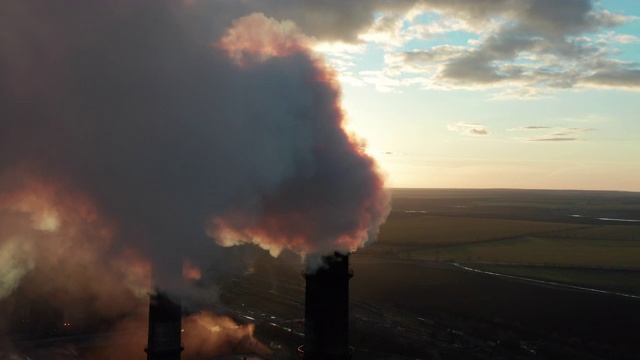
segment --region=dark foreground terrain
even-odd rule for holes
[[[454,359],[496,358],[581,359],[639,359],[640,334],[634,330],[640,311],[640,193],[613,192],[498,190],[428,190],[402,189],[393,192],[393,211],[377,242],[350,256],[355,275],[351,282],[352,308],[352,344],[361,351],[357,358],[431,358]],[[270,273],[271,295],[278,292],[276,284],[286,279],[302,288],[303,283],[294,269],[276,276],[275,265],[264,265],[271,269],[255,273]]]
[[[475,273],[444,264],[353,256],[351,261],[356,274],[351,282],[351,343],[357,350],[355,359],[530,359],[637,359],[638,334],[635,330],[635,321],[640,315],[640,299],[582,291]],[[296,273],[277,266],[264,264],[273,277],[255,277],[235,283],[226,300],[239,312],[258,319],[258,338],[271,338],[289,348],[302,343],[303,284],[296,279]],[[285,286],[286,278],[292,284],[299,283],[298,288]]]
[[[430,190],[402,189],[393,191],[393,210],[377,241],[352,255],[350,259],[355,275],[351,281],[351,344],[356,348],[355,359],[640,359],[640,334],[637,330],[637,321],[640,317],[640,206],[640,194],[611,192],[500,190]],[[275,352],[263,358],[296,359],[296,346],[303,343],[304,279],[299,275],[302,265],[297,255],[285,254],[275,259],[244,246],[229,251],[229,255],[247,263],[250,270],[244,273],[210,274],[205,271],[197,286],[205,288],[216,282],[215,302],[209,304],[205,301],[192,306],[211,310],[231,317],[240,325],[255,324],[255,337]],[[96,357],[96,348],[114,348],[113,338],[90,334],[62,334],[53,337],[40,326],[41,335],[14,342],[26,352],[49,351],[71,346],[74,353],[62,358],[107,359],[114,357]],[[119,338],[117,346],[140,348],[140,358],[144,358],[145,328],[136,328]],[[245,341],[230,352],[249,352],[260,348]],[[102,331],[109,331],[107,324],[92,325]]]

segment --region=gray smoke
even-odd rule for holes
[[[16,193],[32,194],[31,184],[44,184],[54,195],[46,200],[53,214],[74,212],[66,198],[82,198],[110,228],[108,253],[115,254],[132,247],[139,254],[150,254],[157,283],[170,288],[180,270],[182,258],[214,257],[217,249],[211,237],[224,246],[248,241],[269,250],[274,255],[287,248],[303,254],[355,250],[374,236],[388,212],[387,196],[373,160],[361,152],[359,143],[344,132],[339,88],[330,70],[306,47],[305,38],[292,23],[276,21],[258,13],[239,18],[248,9],[234,2],[106,1],[63,2],[6,0],[0,4],[0,176],[0,196],[5,207],[15,209]],[[1,238],[2,245],[22,254],[26,250]],[[22,272],[34,265],[26,261]]]

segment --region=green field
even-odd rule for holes
[[[435,216],[410,213],[393,216],[381,229],[378,241],[368,248],[364,252],[394,254],[399,257],[429,260],[449,260],[473,262],[486,262],[516,264],[566,266],[626,269],[640,269],[640,226],[618,225],[592,225],[546,222],[450,216]]]
[[[417,350],[434,346],[434,340],[413,338],[413,330],[452,342],[448,329],[460,330],[468,338],[482,339],[474,353],[479,353],[489,340],[513,341],[513,353],[503,354],[502,359],[533,358],[520,349],[520,341],[529,342],[534,338],[540,359],[635,359],[637,352],[636,320],[640,315],[637,298],[603,293],[479,273],[452,265],[449,260],[455,260],[470,268],[528,279],[535,279],[620,293],[640,295],[640,224],[602,221],[598,217],[640,219],[640,195],[602,192],[486,190],[405,190],[393,192],[393,208],[376,241],[352,254],[349,260],[355,276],[350,280],[352,346],[396,354],[396,349],[403,348],[411,358],[430,358],[406,345],[414,343]],[[265,255],[253,264],[255,272],[233,280],[221,296],[226,306],[250,309],[281,318],[300,319],[304,312],[304,281],[299,272],[299,256],[285,253],[275,260]],[[291,349],[300,344],[300,338],[283,330],[282,341],[289,339]],[[274,327],[264,327],[261,334],[272,338]],[[416,318],[428,319],[436,325],[424,327]],[[298,319],[286,324],[302,332]],[[486,358],[500,358],[486,351]],[[444,353],[451,355],[450,343]]]
[[[474,262],[490,262],[497,263],[584,267],[597,268],[640,269],[640,241],[620,241],[598,240],[552,238],[532,237],[522,237],[497,241],[413,250],[400,253],[404,257],[429,260],[448,260]]]
[[[415,206],[422,206],[422,210],[431,208],[433,204],[460,206],[484,206],[525,208],[529,207],[541,209],[564,209],[589,210],[628,210],[635,211],[640,210],[640,193],[611,191],[546,190],[491,189],[392,189],[393,209],[398,210],[408,209],[415,210]]]
[[[606,290],[627,292],[628,293],[640,294],[640,271],[591,269],[577,268],[544,267],[528,266],[518,266],[487,264],[474,264],[473,268],[480,270],[515,276],[542,280]]]
[[[640,193],[522,190],[395,189],[393,193],[393,210],[387,222],[381,228],[378,241],[363,249],[361,253],[382,257],[436,261],[456,261],[506,274],[594,287],[639,292],[640,286],[636,276],[640,270],[640,223],[602,221],[597,218],[640,219]]]
[[[574,230],[583,228],[584,225],[512,220],[445,216],[421,216],[412,214],[398,215],[391,218],[382,226],[379,237],[379,243],[399,245],[446,245],[511,238],[529,235],[538,235],[563,230]]]
[[[555,233],[554,236],[570,239],[606,240],[611,241],[631,241],[636,242],[640,241],[640,226],[614,225],[602,225],[600,226],[592,226],[569,230]]]

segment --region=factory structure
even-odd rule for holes
[[[349,255],[344,255],[337,253],[331,256],[324,256],[323,261],[324,266],[318,269],[312,269],[308,263],[307,268],[303,275],[306,281],[305,292],[305,320],[304,329],[305,335],[304,344],[298,348],[299,357],[306,360],[343,360],[350,359],[354,349],[349,346],[349,281],[354,274],[349,267]]]
[[[302,275],[305,279],[304,344],[299,346],[297,352],[300,359],[309,360],[344,360],[351,359],[354,349],[349,346],[349,280],[353,277],[353,272],[349,266],[349,255],[337,253],[322,257],[322,267],[315,269],[308,260],[307,266]],[[150,296],[149,313],[148,342],[145,351],[147,355],[147,360],[180,360],[181,354],[184,348],[181,343],[181,324],[182,310],[179,299],[172,299],[159,289]]]
[[[156,287],[149,297],[147,328],[120,331],[112,337],[108,334],[98,332],[80,336],[79,329],[99,329],[102,320],[81,308],[76,311],[65,309],[58,310],[47,305],[45,298],[26,302],[17,301],[21,297],[11,298],[4,304],[12,308],[11,317],[7,319],[19,334],[28,334],[22,341],[22,347],[11,353],[15,359],[47,359],[54,354],[61,359],[79,359],[79,353],[66,343],[73,344],[85,350],[111,343],[114,347],[123,346],[132,351],[137,351],[148,360],[179,360],[184,357],[195,358],[189,339],[185,339],[187,346],[182,343],[184,307],[178,294]],[[299,326],[304,334],[294,331],[297,337],[304,335],[302,344],[296,340],[289,344],[288,355],[305,360],[351,360],[354,350],[349,344],[349,282],[353,275],[349,265],[349,254],[335,253],[321,258],[322,265],[317,267],[319,256],[308,262],[302,274],[304,281],[304,323]],[[232,350],[235,355],[229,355],[228,359],[280,359],[272,353],[273,349],[250,338],[241,338]],[[143,340],[146,331],[146,346],[136,341]],[[6,354],[0,346],[0,360]],[[57,340],[61,335],[67,342]],[[139,339],[132,342],[132,337]],[[49,344],[42,347],[41,343]]]
[[[148,340],[148,345],[145,351],[147,354],[147,360],[179,360],[183,348],[181,342],[181,336],[182,328],[181,324],[182,312],[182,308],[179,300],[171,299],[164,293],[157,290],[154,294],[150,294],[149,315]]]

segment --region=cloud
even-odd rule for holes
[[[547,90],[572,88],[577,86],[590,87],[598,87],[605,86],[632,89],[640,89],[640,72],[634,63],[627,63],[610,59],[609,56],[613,51],[604,45],[598,46],[591,41],[580,38],[545,39],[524,34],[514,27],[486,37],[474,48],[458,46],[439,46],[429,49],[398,53],[392,57],[394,70],[401,73],[422,73],[432,78],[438,86],[457,88],[473,88],[502,87],[508,90],[528,88]]]
[[[583,141],[583,139],[567,137],[541,137],[537,138],[533,138],[526,141],[539,142],[562,142],[579,141]]]
[[[480,27],[501,18],[505,23],[514,22],[530,32],[552,37],[563,36],[584,32],[595,31],[601,28],[614,27],[624,23],[630,19],[620,14],[594,8],[594,2],[590,0],[568,0],[559,2],[554,0],[522,0],[518,1],[506,0],[464,0],[452,2],[445,2],[437,0],[427,0],[423,2],[425,8],[462,19],[471,26]]]
[[[550,126],[549,126],[525,126],[521,127],[508,129],[508,131],[512,131],[531,130],[552,129],[554,128]]]
[[[592,74],[579,79],[579,83],[591,87],[619,88],[628,89],[633,89],[637,90],[640,89],[640,69],[620,67],[621,66],[612,66],[608,69],[598,70]]]
[[[441,45],[429,48],[418,48],[393,54],[393,63],[385,63],[385,69],[368,68],[369,72],[385,72],[385,80],[353,71],[355,61],[335,60],[347,48],[329,53],[340,74],[340,78],[354,85],[372,84],[380,91],[397,92],[402,87],[416,85],[426,88],[502,89],[494,98],[538,98],[549,92],[577,87],[610,87],[631,90],[640,89],[637,64],[612,61],[616,44],[637,43],[637,35],[617,34],[610,30],[638,18],[608,11],[592,0],[465,0],[451,1],[429,0],[370,0],[348,1],[276,0],[247,0],[221,4],[202,1],[192,1],[199,13],[211,13],[214,20],[212,38],[219,37],[231,24],[233,19],[255,12],[260,12],[283,23],[292,23],[303,34],[319,44],[350,44],[363,49],[362,44],[376,43],[388,51],[406,45],[410,41],[438,38],[446,40],[446,34],[455,31],[468,32],[473,38],[465,45]],[[607,31],[607,41],[597,41],[602,31]],[[28,64],[20,62],[14,70],[28,68]],[[407,80],[413,76],[421,78],[416,81]],[[607,70],[600,66],[608,62]]]
[[[640,37],[634,35],[626,34],[620,34],[619,35],[615,35],[612,39],[617,42],[624,44],[640,43]]]
[[[485,136],[490,135],[490,132],[486,129],[484,125],[472,122],[459,122],[457,123],[448,125],[447,129],[454,132],[457,132],[464,135],[473,136]]]
[[[252,11],[259,11],[280,21],[287,20],[294,21],[302,30],[306,34],[321,40],[357,43],[360,36],[370,30],[374,33],[382,34],[395,32],[396,26],[393,14],[400,16],[409,12],[420,1],[416,0],[398,0],[394,1],[376,0],[342,1],[288,0],[248,0],[241,3]],[[375,14],[385,14],[381,17]]]
[[[538,98],[549,92],[573,88],[610,87],[631,90],[640,90],[640,70],[637,64],[615,60],[613,56],[620,51],[613,46],[639,41],[635,35],[619,34],[609,30],[638,18],[604,10],[595,1],[581,0],[555,1],[551,0],[491,1],[464,0],[453,2],[425,0],[410,6],[407,2],[392,13],[385,13],[380,6],[376,8],[381,13],[357,39],[381,43],[390,48],[401,46],[414,39],[429,39],[435,36],[444,37],[450,31],[464,31],[477,36],[464,45],[443,45],[396,52],[385,55],[385,67],[383,71],[388,75],[387,86],[377,88],[389,92],[394,88],[416,84],[409,81],[394,82],[390,79],[405,79],[415,76],[421,77],[420,85],[427,88],[502,89],[494,98]],[[602,41],[602,31],[608,31],[606,37],[611,41]],[[427,17],[416,16],[417,12],[436,15]]]
[[[392,14],[379,17],[365,33],[359,35],[359,39],[367,42],[380,43],[388,49],[401,46],[408,41],[407,37],[403,31],[403,27],[405,20],[403,15]]]
[[[379,91],[384,93],[399,92],[398,88],[403,84],[401,80],[390,77],[382,71],[364,71],[359,74],[363,82],[372,85]]]
[[[372,148],[366,148],[365,147],[364,152],[370,155],[375,157],[386,156],[392,156],[396,157],[405,155],[403,153],[392,151],[380,149]]]
[[[606,42],[614,42],[622,44],[635,44],[640,43],[640,37],[635,35],[627,34],[617,34],[613,31],[609,31],[602,35],[601,36],[601,41]]]
[[[561,142],[582,141],[586,140],[578,135],[596,130],[592,128],[584,128],[570,127],[566,128],[547,126],[524,126],[522,127],[508,129],[508,131],[548,131],[544,134],[526,138],[516,138],[521,141],[538,142]],[[549,132],[550,130],[554,131]]]

